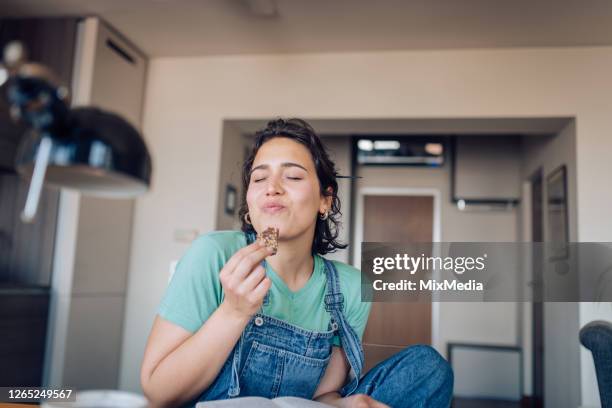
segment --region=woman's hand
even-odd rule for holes
[[[340,408],[390,408],[389,406],[383,403],[378,401],[371,397],[365,394],[355,394],[347,397],[343,397],[336,401],[334,405]]]
[[[223,302],[204,323],[196,333],[192,333],[177,325],[157,316],[147,343],[141,371],[141,385],[151,407],[166,406],[180,406],[199,395],[212,384],[230,355],[234,346],[238,341],[251,315],[256,312],[271,284],[270,280],[266,278],[262,267],[257,265],[270,253],[266,248],[257,243],[243,248],[231,257],[220,272],[220,279],[225,295]]]
[[[242,319],[248,319],[256,313],[262,304],[264,297],[271,285],[270,279],[266,277],[265,270],[260,263],[266,257],[272,254],[272,250],[257,241],[241,249],[232,256],[220,272],[220,281],[224,291],[224,299],[220,307],[224,308],[232,315]]]

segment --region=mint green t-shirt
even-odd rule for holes
[[[162,318],[180,326],[190,332],[195,333],[223,301],[223,291],[219,278],[219,273],[230,257],[246,244],[246,237],[242,231],[216,231],[198,237],[178,263],[174,274],[158,309],[158,313]],[[263,307],[263,313],[308,330],[321,331],[327,330],[331,315],[325,310],[324,297],[326,290],[326,277],[325,266],[322,256],[314,255],[314,271],[305,285],[296,292],[292,291],[266,262],[266,272],[272,282],[269,294],[269,304]],[[367,302],[362,302],[360,289],[361,279],[359,270],[349,265],[332,260],[338,272],[340,287],[345,299],[344,313],[349,323],[361,339],[367,322],[371,304]],[[333,339],[333,344],[340,346],[339,340],[336,335]]]

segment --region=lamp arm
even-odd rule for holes
[[[32,176],[24,209],[21,215],[22,221],[28,223],[32,222],[36,214],[40,199],[40,195],[44,182],[45,175],[49,159],[53,145],[52,139],[46,135],[41,140],[38,152],[37,153],[34,170]]]

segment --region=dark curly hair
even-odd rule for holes
[[[242,172],[243,186],[242,203],[239,214],[242,225],[241,229],[245,232],[255,232],[253,226],[245,222],[244,217],[248,212],[248,207],[246,199],[246,195],[250,180],[250,174],[255,156],[263,144],[275,137],[284,137],[295,141],[305,146],[311,154],[315,167],[320,186],[320,195],[332,197],[332,203],[327,220],[317,219],[312,247],[312,253],[323,255],[348,246],[338,241],[341,211],[338,195],[337,171],[334,164],[330,159],[319,137],[314,130],[305,120],[295,119],[278,119],[269,121],[265,128],[256,132],[254,146],[248,157],[244,163]],[[327,190],[331,187],[331,191]]]

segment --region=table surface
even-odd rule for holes
[[[0,408],[14,408],[33,407],[39,407],[39,405],[35,404],[24,404],[6,403],[0,403]]]

